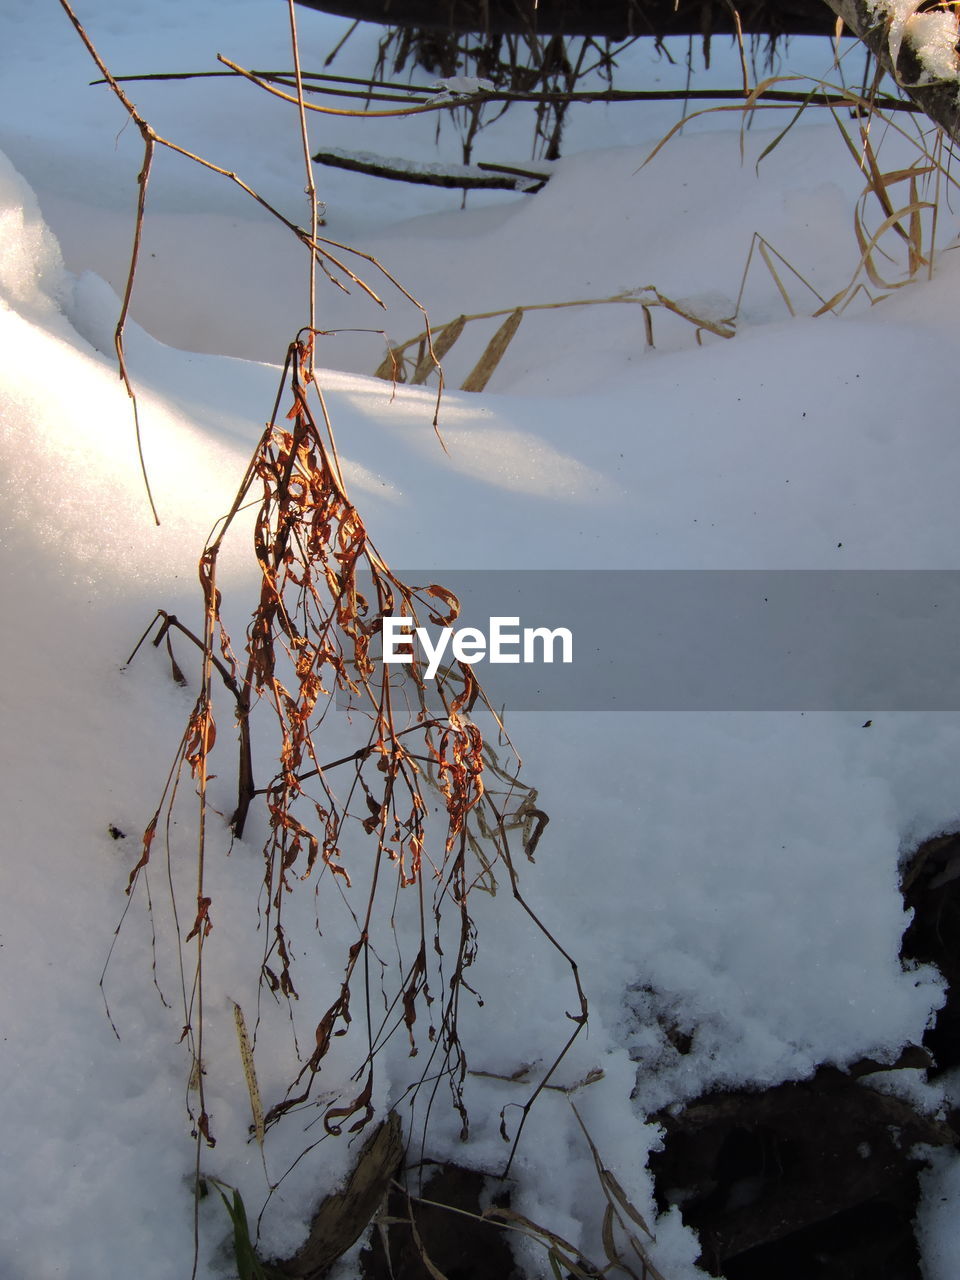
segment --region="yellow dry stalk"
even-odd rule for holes
[[[265,1132],[264,1113],[261,1096],[257,1079],[252,1046],[241,1007],[235,1001],[231,1001],[233,1007],[235,1023],[241,1059],[250,1100],[253,1119],[253,1129],[258,1145],[263,1148]]]
[[[402,343],[391,346],[373,375],[387,381],[422,385],[442,355],[447,354],[470,322],[506,317],[461,387],[462,391],[475,392],[484,390],[516,333],[525,314],[529,312],[609,305],[638,305],[643,309],[647,346],[654,346],[650,307],[662,307],[694,326],[699,344],[704,330],[724,339],[734,337],[735,317],[712,319],[700,316],[684,302],[673,300],[651,284],[606,297],[531,304],[468,315],[461,315],[433,333],[433,352],[428,351],[428,334],[423,332]]]

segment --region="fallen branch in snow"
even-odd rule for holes
[[[314,161],[328,166],[378,177],[418,184],[461,189],[496,189],[513,190],[532,194],[543,188],[550,176],[549,170],[533,170],[482,162],[474,165],[456,165],[422,164],[385,158],[366,153],[352,153],[337,149],[314,153]]]

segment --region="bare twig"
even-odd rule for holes
[[[318,256],[317,242],[319,219],[317,196],[312,167],[304,98],[304,90],[301,70],[294,0],[288,0],[288,10],[297,95],[297,103],[306,178],[306,193],[308,197],[310,212],[310,251],[311,257],[308,287],[309,328],[315,332],[317,327],[316,306],[316,268]],[[311,374],[313,367],[313,344],[310,345],[309,368]]]
[[[746,90],[742,87],[726,89],[632,90],[622,89],[555,91],[485,90],[472,95],[485,103],[544,103],[566,101],[572,104],[645,102],[689,100],[694,101],[720,101],[741,98]],[[396,102],[404,106],[428,105],[430,97],[437,98],[437,88],[376,79],[313,74],[301,72],[305,92],[354,97],[366,100]],[[149,81],[168,81],[236,76],[295,87],[294,73],[286,71],[250,70],[237,69],[222,71],[155,73],[114,77],[117,83]],[[924,108],[918,103],[881,93],[875,104],[885,111],[923,113]],[[759,95],[759,100],[798,105],[807,100],[807,95],[779,90],[766,90]],[[815,106],[845,105],[845,97],[839,94],[821,93],[808,100]],[[431,104],[437,108],[454,108],[462,105],[464,100],[451,97],[445,102]],[[346,90],[322,82],[363,86],[355,90]],[[389,89],[394,96],[372,92],[377,88]],[[221,59],[227,67],[234,66],[225,59]]]
[[[139,129],[144,142],[144,160],[138,179],[139,192],[133,249],[121,310],[114,337],[121,378],[132,404],[137,450],[146,493],[154,521],[159,526],[160,520],[151,490],[143,453],[137,398],[128,373],[123,350],[123,334],[133,288],[134,279],[139,259],[146,194],[154,153],[156,136],[111,75],[75,14],[67,0],[60,0],[61,5],[110,87],[118,97]]]

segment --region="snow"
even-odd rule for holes
[[[7,1091],[0,1272],[14,1280],[190,1276],[193,1256],[193,1167],[175,937],[162,862],[152,872],[156,952],[141,884],[122,927],[99,990],[142,832],[156,808],[194,697],[173,684],[162,648],[126,660],[158,607],[202,627],[196,560],[213,523],[229,506],[272,405],[286,347],[306,319],[305,257],[284,228],[220,178],[162,150],[157,157],[125,351],[139,399],[145,461],[162,522],[153,527],[140,476],[129,399],[117,373],[112,338],[129,259],[142,145],[58,8],[9,0],[0,18],[0,476],[7,607],[0,632],[5,726],[2,1059]],[[351,494],[389,563],[426,568],[955,569],[959,448],[954,417],[955,215],[943,205],[932,278],[813,320],[817,300],[784,268],[794,318],[767,267],[752,263],[733,340],[695,337],[691,323],[657,308],[654,350],[646,349],[641,308],[624,302],[530,312],[483,395],[456,391],[500,320],[475,321],[449,355],[439,443],[431,422],[436,393],[374,380],[385,341],[412,338],[423,322],[376,274],[388,311],[321,282],[321,327],[344,331],[321,342],[322,379]],[[868,1056],[887,1063],[920,1037],[943,997],[935,971],[900,967],[899,860],[916,840],[956,826],[957,714],[851,713],[515,714],[508,723],[550,824],[521,882],[533,909],[576,958],[590,1002],[590,1024],[558,1071],[602,1156],[657,1233],[651,1256],[668,1280],[693,1280],[698,1246],[675,1209],[657,1218],[646,1160],[661,1138],[649,1115],[715,1086],[767,1085]],[[707,320],[732,314],[755,231],[826,297],[845,286],[860,259],[851,221],[864,181],[830,120],[803,120],[761,161],[786,116],[760,116],[741,142],[736,117],[704,117],[643,164],[676,117],[677,104],[584,110],[571,121],[565,155],[539,195],[449,193],[321,169],[328,233],[380,258],[442,323],[464,313],[612,296],[653,286]],[[474,905],[480,949],[471,977],[485,1004],[461,1014],[469,1077],[470,1142],[440,1095],[431,1115],[428,1152],[494,1172],[504,1165],[500,1108],[524,1100],[569,1033],[575,1001],[569,970],[501,885]],[[207,947],[206,1093],[218,1146],[200,1153],[204,1172],[240,1189],[253,1222],[268,1196],[232,1019],[235,999],[252,1025],[258,1001],[261,814],[243,843],[211,818],[208,859],[214,926]],[[240,173],[289,218],[307,219],[295,114],[250,85],[218,80],[131,85],[138,107],[163,135]],[[271,2],[212,2],[87,0],[80,16],[114,73],[212,68],[218,50],[249,67],[288,64],[286,16]],[[515,1162],[514,1208],[599,1256],[603,1197],[568,1096],[546,1090],[531,1112]],[[326,877],[291,899],[291,934],[318,971],[294,1014],[302,1048],[338,983],[352,927]],[[263,1250],[283,1255],[297,1247],[315,1204],[351,1167],[347,1141],[327,1137],[294,1166],[263,1214]],[[320,120],[313,144],[455,163],[455,133],[418,115],[403,121]],[[919,1224],[929,1278],[950,1275],[960,1177],[955,1156],[936,1154]],[[267,1105],[282,1095],[294,1059],[287,1010],[262,1002],[255,1063]],[[259,587],[243,528],[223,551],[220,583],[236,641]],[[227,1218],[214,1195],[200,1204],[201,1278],[230,1276]],[[320,1135],[292,1115],[268,1134],[263,1157],[274,1180]],[[383,1057],[373,1102],[381,1111],[402,1097],[420,1063],[399,1040]],[[298,14],[305,64],[318,65],[348,24],[309,10]],[[196,818],[184,783],[171,876],[189,903]],[[528,117],[514,111],[476,149],[493,162],[522,154]],[[623,81],[685,79],[639,46],[624,62]],[[213,804],[230,812],[229,709],[224,706]],[[361,29],[332,69],[368,71],[377,33]],[[342,1085],[354,1067],[352,1039],[334,1051],[321,1087]],[[891,171],[917,158],[908,140],[890,135],[880,155]],[[800,41],[792,54],[827,72],[830,48]],[[737,62],[715,52],[714,83],[737,84]],[[333,759],[350,736],[343,724],[323,730]],[[693,1036],[691,1053],[678,1054],[667,1026]],[[190,680],[198,665],[186,642],[175,651]],[[525,1261],[544,1272],[546,1255],[527,1247]]]
[[[460,75],[443,78],[436,82],[436,88],[443,91],[430,100],[431,102],[440,101],[447,97],[470,95],[485,91],[493,91],[495,87],[491,81],[482,78]]]
[[[881,18],[889,23],[888,40],[891,61],[896,65],[905,38],[923,67],[923,83],[938,81],[955,81],[958,77],[957,43],[960,38],[960,24],[953,11],[917,12],[924,0],[868,0],[870,11],[875,18]]]
[[[958,68],[957,45],[960,34],[960,25],[954,12],[913,14],[906,27],[907,37],[913,46],[924,69],[926,79],[932,81],[945,81],[956,80]]]
[[[927,1280],[947,1280],[953,1273],[960,1240],[955,1217],[951,1215],[951,1208],[960,1189],[958,1182],[958,1163],[939,1151],[929,1155],[931,1168],[923,1177],[925,1193],[917,1225],[922,1247]]]

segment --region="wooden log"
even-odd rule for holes
[[[708,35],[732,34],[735,30],[731,10],[738,8],[744,31],[775,36],[794,34],[830,34],[834,23],[822,0],[741,0],[735,7],[722,0],[540,0],[535,5],[534,0],[297,0],[302,4],[341,16],[393,26],[407,26],[441,30],[523,34],[533,30],[542,35],[594,35],[621,39],[629,36]]]

